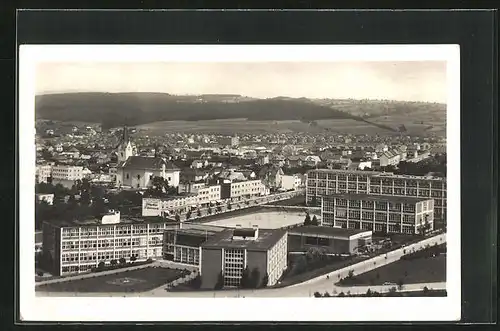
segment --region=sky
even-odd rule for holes
[[[446,62],[429,61],[413,62],[319,62],[307,63],[301,62],[221,63],[152,62],[144,63],[105,63],[91,62],[39,63],[36,72],[36,94],[76,92],[159,92],[179,95],[192,94],[238,94],[251,97],[264,98],[282,96],[286,97],[376,99],[434,102],[447,103]]]

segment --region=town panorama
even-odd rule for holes
[[[225,94],[180,95],[152,93],[71,93],[37,95],[36,119],[35,252],[37,295],[127,296],[239,297],[293,296],[338,297],[361,296],[446,296],[446,105],[430,102],[378,100],[291,98],[284,97],[256,98]],[[60,110],[78,109],[78,117]],[[121,107],[126,110],[120,113],[108,109]]]

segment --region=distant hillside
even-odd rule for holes
[[[359,116],[365,118],[369,118],[400,115],[409,116],[409,120],[422,120],[430,115],[437,120],[446,118],[446,105],[438,103],[416,102],[401,101],[381,100],[362,100],[346,99],[342,100],[328,99],[313,99],[312,102],[316,104],[336,109],[350,114],[355,116]]]
[[[375,125],[388,130],[394,131],[395,127],[372,121],[371,117],[390,114],[392,109],[399,114],[403,110],[410,115],[417,108],[410,103],[402,103],[395,107],[384,108],[388,112],[372,112],[371,116],[369,110],[373,108],[380,108],[379,102],[356,101],[352,100],[347,101],[324,100],[320,101],[303,98],[298,99],[282,97],[267,99],[256,99],[235,95],[215,95],[179,96],[162,93],[67,93],[42,95],[36,97],[36,118],[61,121],[75,121],[101,123],[106,128],[128,125],[132,126],[161,121],[191,121],[225,119],[246,118],[251,121],[286,120],[297,120],[308,122],[324,119],[352,119]],[[359,107],[358,113],[352,110]],[[420,103],[419,109],[423,107]]]
[[[46,119],[64,121],[78,121],[102,123],[106,127],[111,127],[123,125],[136,125],[159,121],[183,120],[187,121],[244,118],[251,120],[309,120],[339,118],[353,118],[350,114],[302,100],[261,99],[242,102],[229,102],[220,98],[216,102],[214,96],[172,96],[167,94],[151,93],[73,93],[69,94],[63,94],[41,95],[36,97],[36,119]],[[233,101],[235,96],[227,96]]]

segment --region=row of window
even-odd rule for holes
[[[99,227],[99,229],[95,228],[81,228],[81,232],[79,232],[78,228],[74,228],[64,229],[62,234],[63,238],[72,237],[76,237],[80,236],[82,238],[86,237],[101,236],[126,235],[137,234],[135,235],[146,234],[163,233],[164,229],[165,229],[164,224],[159,225],[153,225],[148,229],[144,226],[131,228],[131,226],[125,227]]]
[[[368,183],[371,185],[384,185],[400,187],[412,187],[431,188],[446,189],[446,182],[439,180],[413,179],[389,178],[385,178],[369,177],[365,175],[341,175],[321,173],[309,173],[307,178],[308,178],[307,184],[311,186],[315,186],[315,183],[320,181],[339,182],[359,182]]]

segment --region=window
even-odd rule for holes
[[[129,174],[127,172],[126,177],[126,179],[129,179]]]

